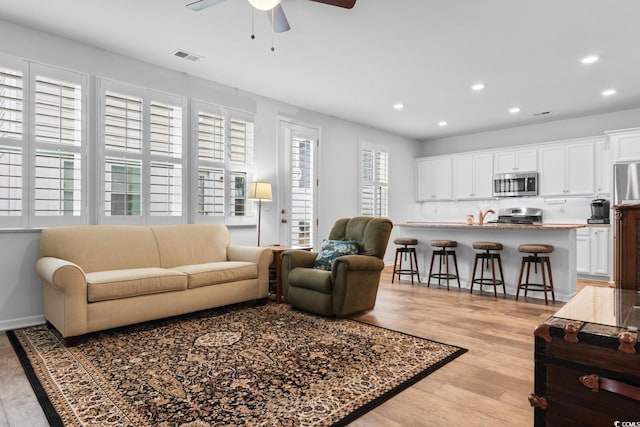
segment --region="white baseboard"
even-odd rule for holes
[[[14,319],[5,320],[0,322],[0,331],[12,330],[45,323],[44,315],[38,315],[36,316],[32,316]]]

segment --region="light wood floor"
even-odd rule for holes
[[[430,339],[467,348],[468,352],[353,422],[353,426],[511,426],[533,426],[533,412],[527,401],[527,396],[533,389],[533,328],[550,316],[561,307],[562,303],[546,306],[543,301],[531,298],[517,302],[511,297],[495,299],[490,293],[469,295],[468,291],[417,285],[413,286],[407,281],[391,284],[391,274],[388,268],[383,274],[376,309],[357,317],[362,321]],[[9,342],[5,333],[0,333],[0,426],[47,426],[47,422]],[[585,285],[607,285],[600,282],[581,282],[579,288]]]

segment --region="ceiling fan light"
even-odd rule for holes
[[[270,10],[272,9],[279,4],[280,4],[281,0],[248,0],[251,5],[255,8],[264,11]]]

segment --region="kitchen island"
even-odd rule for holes
[[[523,254],[517,251],[520,244],[552,244],[556,250],[550,254],[556,300],[567,301],[575,294],[576,278],[576,229],[585,227],[587,224],[559,224],[551,223],[517,224],[491,223],[467,225],[461,222],[412,222],[395,223],[394,235],[418,239],[417,253],[422,282],[427,283],[432,251],[429,242],[433,240],[454,240],[458,242],[457,253],[461,288],[469,289],[475,254],[472,243],[476,241],[488,241],[500,243],[505,247],[501,252],[506,290],[508,295],[516,296],[517,282]],[[483,294],[493,296],[493,286],[483,286]],[[528,298],[544,298],[543,292],[530,292]],[[532,268],[530,282],[539,281],[539,275],[535,275]],[[456,288],[457,281],[450,283],[452,290]],[[477,284],[474,288],[474,293],[480,293]],[[431,283],[437,286],[437,279],[432,279]]]

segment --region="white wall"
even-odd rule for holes
[[[640,126],[640,108],[636,108],[610,113],[586,116],[562,120],[547,121],[535,124],[476,133],[428,140],[423,142],[420,156],[427,156],[447,154],[486,149],[490,149],[529,144],[540,143],[585,137],[599,136],[603,135],[604,131],[630,128]]]
[[[256,113],[255,146],[258,178],[277,182],[277,117],[284,117],[319,127],[321,131],[319,158],[319,237],[327,235],[335,219],[358,214],[358,142],[363,140],[388,146],[390,153],[390,216],[393,220],[407,216],[404,211],[413,209],[413,164],[421,144],[415,141],[304,109],[198,78],[152,65],[69,40],[0,20],[0,52],[42,63],[87,73],[91,76],[91,84],[95,85],[95,76],[108,78]],[[0,230],[0,266],[2,273],[0,284],[0,330],[36,323],[42,320],[41,286],[33,268],[38,256],[39,235],[37,231]],[[279,220],[278,191],[274,186],[276,201],[264,204],[263,211],[261,242],[277,242]],[[256,227],[235,227],[231,229],[231,242],[238,244],[256,244]],[[394,256],[387,252],[387,261]]]

